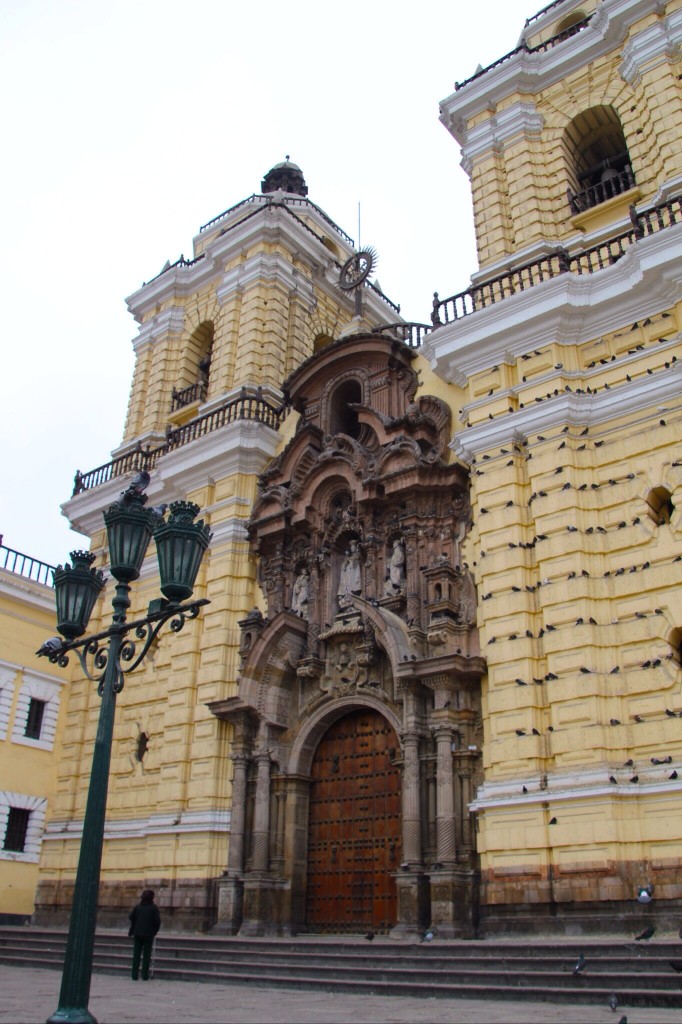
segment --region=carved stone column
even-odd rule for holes
[[[232,784],[232,796],[230,830],[230,837],[227,867],[228,872],[242,874],[244,867],[245,832],[246,792],[248,758],[245,754],[233,754],[232,759],[234,768]]]
[[[255,756],[257,770],[251,858],[251,869],[244,877],[244,896],[243,919],[239,934],[258,936],[276,932],[275,886],[269,874],[270,830],[270,802],[271,760],[269,752],[261,747]]]
[[[449,724],[440,724],[433,729],[437,745],[437,784],[436,807],[436,829],[437,861],[445,867],[455,864],[456,858],[455,803],[454,797],[453,776],[452,742],[453,730]]]
[[[212,931],[219,933],[236,934],[242,922],[244,857],[245,843],[245,819],[247,772],[249,759],[245,753],[233,753],[232,758],[233,763],[232,800],[230,827],[230,836],[227,861],[227,869],[218,881],[218,910],[216,923]]]
[[[271,760],[268,752],[261,750],[256,756],[257,769],[256,796],[254,814],[252,862],[252,870],[258,872],[267,872],[269,864],[270,828],[270,784]]]
[[[415,734],[405,734],[403,738],[403,757],[404,761],[402,785],[402,823],[403,845],[403,862],[413,868],[421,866],[422,860],[421,825],[420,786],[419,736]]]
[[[406,733],[402,735],[403,751],[402,798],[402,824],[403,858],[396,879],[398,902],[398,922],[390,933],[395,938],[417,934],[428,922],[429,912],[422,858],[421,786],[420,779],[419,739],[418,733]]]
[[[453,730],[448,723],[439,723],[433,730],[437,745],[436,777],[437,781],[436,808],[436,838],[437,860],[431,872],[431,924],[442,938],[470,938],[476,935],[478,906],[478,874],[471,866],[457,865],[456,823],[455,819],[456,807],[453,779],[453,760],[451,747]],[[465,808],[459,807],[462,814]]]

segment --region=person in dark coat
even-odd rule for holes
[[[140,901],[133,909],[129,916],[130,923],[129,934],[134,940],[132,966],[132,979],[137,980],[141,959],[142,963],[141,972],[142,980],[148,980],[151,956],[154,939],[160,927],[160,912],[154,901],[154,891],[147,889],[142,892]]]

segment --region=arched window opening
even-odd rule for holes
[[[650,517],[656,525],[662,525],[669,524],[674,510],[670,492],[664,487],[660,486],[651,490],[647,496],[648,513]]]
[[[578,10],[569,14],[557,24],[553,37],[563,35],[567,38],[579,30],[575,27],[583,22],[587,16],[584,11]],[[575,30],[572,33],[571,29]]]
[[[611,106],[599,105],[586,110],[573,119],[566,129],[563,140],[569,174],[568,202],[573,215],[583,212],[627,191],[636,184],[622,127],[616,111]]]
[[[349,406],[361,403],[362,397],[361,384],[353,378],[342,383],[333,393],[330,404],[329,431],[331,435],[344,434],[357,440],[360,430],[360,426],[356,411]]]
[[[187,344],[184,363],[183,374],[184,380],[179,387],[173,389],[171,408],[171,413],[197,401],[205,401],[208,392],[214,336],[214,326],[212,322],[206,320],[194,331]]]

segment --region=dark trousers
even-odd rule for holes
[[[154,940],[135,936],[134,940],[132,966],[132,976],[133,980],[137,980],[140,963],[141,958],[142,964],[141,972],[143,980],[148,980],[151,955]]]

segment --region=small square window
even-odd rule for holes
[[[24,735],[28,738],[38,740],[40,738],[46,702],[35,698],[31,698],[29,705]]]
[[[25,849],[26,838],[30,816],[30,811],[26,809],[14,807],[10,807],[9,810],[5,835],[3,849],[7,851],[23,853]]]

